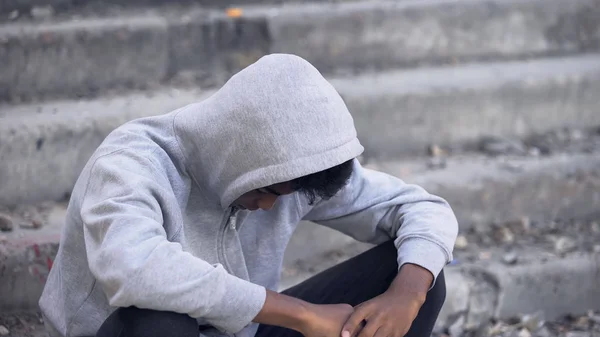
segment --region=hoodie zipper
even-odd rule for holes
[[[237,215],[236,216],[237,210],[233,207],[228,209],[225,215],[223,223],[221,227],[220,239],[218,243],[218,251],[219,257],[224,267],[228,273],[233,274],[230,266],[227,260],[225,253],[225,249],[224,245],[225,241],[225,237],[228,229],[230,227],[235,230],[236,229],[235,222]]]

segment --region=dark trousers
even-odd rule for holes
[[[390,241],[333,267],[283,292],[284,294],[317,304],[330,304],[345,303],[355,306],[381,294],[387,289],[397,274],[396,250],[392,242]],[[95,337],[164,337],[168,336],[191,337],[198,337],[199,329],[196,320],[186,315],[169,312],[165,312],[128,307],[119,309],[109,316]],[[446,293],[444,276],[442,272],[438,277],[435,287],[429,291],[425,302],[406,336],[411,337],[429,337],[432,332],[434,325],[445,299]],[[301,337],[301,334],[291,330],[274,326],[260,325],[256,337]]]

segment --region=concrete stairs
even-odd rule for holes
[[[353,114],[361,140],[366,148],[365,160],[393,159],[423,154],[429,144],[459,144],[473,142],[485,135],[524,136],[567,126],[580,127],[600,124],[600,108],[597,103],[597,94],[600,90],[600,54],[589,54],[579,56],[556,58],[531,62],[525,61],[400,70],[346,77],[331,77],[332,82],[344,98]],[[169,86],[157,90],[106,96],[87,100],[64,100],[3,106],[0,110],[0,155],[3,163],[0,167],[0,180],[5,181],[0,190],[0,204],[30,202],[61,199],[69,192],[87,158],[112,129],[130,119],[163,113],[210,95],[213,90],[179,89]]]
[[[102,94],[114,88],[146,88],[154,84],[168,82],[180,76],[192,77],[207,85],[219,85],[232,74],[267,53],[279,52],[294,53],[306,58],[327,75],[371,70],[384,71],[391,69],[421,66],[453,66],[475,61],[501,61],[572,55],[598,49],[600,45],[599,28],[600,7],[599,0],[534,0],[525,2],[517,0],[444,0],[406,1],[363,1],[334,3],[326,2],[289,5],[242,7],[242,17],[233,18],[226,15],[225,11],[192,4],[185,6],[103,9],[87,12],[72,11],[40,19],[22,18],[2,22],[0,30],[0,99],[18,101],[52,97],[77,97]]]
[[[426,155],[428,146],[470,148],[487,136],[522,138],[566,127],[599,127],[600,119],[600,0],[532,0],[324,1],[320,2],[263,0],[215,1],[171,1],[167,6],[155,0],[130,0],[126,6],[107,0],[0,0],[0,206],[65,200],[88,157],[111,130],[130,119],[164,113],[207,97],[232,74],[270,52],[296,53],[313,63],[337,88],[351,109],[365,152],[363,163],[420,185],[450,200],[460,220],[462,230],[526,218],[541,222],[562,218],[592,218],[600,216],[599,151],[492,160],[479,154],[448,158],[440,169],[432,168]],[[52,223],[35,232],[18,229],[3,238],[11,244],[7,260],[0,264],[16,272],[0,275],[0,295],[6,300],[0,310],[33,309],[43,283],[44,265],[55,254],[65,205],[56,208]],[[347,247],[352,241],[332,231],[307,223],[300,227],[288,250],[286,265],[318,258],[326,251]],[[223,7],[240,6],[242,15],[228,15]],[[308,275],[304,274],[283,279],[289,286]]]
[[[18,17],[0,22],[0,121],[0,205],[65,198],[90,153],[113,128],[130,119],[162,113],[204,98],[235,72],[269,52],[297,53],[316,65],[339,89],[355,118],[367,158],[387,160],[423,153],[431,143],[465,144],[486,135],[524,136],[560,127],[600,125],[600,114],[595,93],[600,92],[600,11],[600,0],[534,0],[525,2],[513,0],[434,0],[430,1],[362,1],[242,6],[242,17],[229,17],[224,10],[192,3],[163,6],[142,5],[125,8],[105,5],[103,10],[90,10],[87,2],[44,18]]]

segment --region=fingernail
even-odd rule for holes
[[[343,331],[341,336],[344,337],[350,337],[350,335],[349,331]]]

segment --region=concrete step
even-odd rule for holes
[[[466,229],[462,228],[454,252],[454,260],[446,269],[447,298],[437,323],[437,332],[452,330],[452,336],[483,336],[479,334],[464,334],[455,332],[479,330],[487,327],[491,320],[521,318],[525,315],[534,316],[539,320],[553,320],[566,314],[579,315],[599,309],[600,289],[596,284],[596,274],[600,269],[600,217],[596,217],[596,221],[556,221],[533,220],[528,216],[520,220]],[[320,250],[318,255],[300,256],[299,260],[286,263],[283,272],[281,291],[372,247],[361,243],[349,241],[345,246],[335,247],[329,251]],[[310,241],[305,241],[306,249],[313,251],[315,245]],[[537,327],[528,325],[528,329],[536,336],[547,336],[534,333]],[[498,204],[504,211],[510,211],[505,204]],[[534,219],[538,210],[531,213]],[[292,244],[300,241],[296,237]]]
[[[423,153],[429,144],[459,144],[471,142],[488,135],[513,136],[521,137],[563,127],[589,127],[600,124],[600,108],[597,103],[597,94],[600,90],[600,54],[589,54],[584,56],[543,60],[468,65],[457,67],[405,70],[348,77],[332,77],[331,81],[344,98],[354,118],[360,138],[366,149],[365,160],[393,159]],[[0,182],[0,204],[26,203],[42,200],[59,200],[69,193],[84,164],[95,149],[112,129],[131,119],[165,113],[189,103],[201,100],[213,92],[189,89],[164,88],[151,92],[136,92],[89,100],[73,101],[67,100],[29,104],[0,106]]]
[[[125,9],[98,15],[66,14],[39,21],[24,19],[0,24],[0,100],[27,100],[35,98],[91,95],[112,88],[143,88],[151,84],[168,81],[182,74],[190,75],[205,85],[215,85],[266,53],[279,52],[299,54],[327,74],[393,68],[467,63],[475,61],[508,60],[567,55],[600,49],[600,0],[442,0],[420,1],[407,0],[403,1],[368,1],[308,4],[289,6],[251,6],[242,8],[242,17],[229,18],[223,10],[211,10],[199,7]]]
[[[49,11],[53,14],[68,12],[72,12],[85,11],[90,9],[102,11],[102,7],[108,7],[124,9],[135,7],[142,7],[155,6],[159,7],[167,5],[189,5],[193,4],[211,8],[220,8],[235,7],[253,5],[277,5],[291,3],[295,3],[318,2],[314,0],[167,0],[132,0],[125,2],[117,0],[0,0],[0,14],[6,14],[7,16],[12,12],[16,11],[15,15],[30,15],[35,16],[36,11]],[[334,3],[340,0],[325,0],[325,1]]]
[[[483,333],[499,320],[516,320],[529,321],[528,327],[533,336],[548,336],[544,334],[535,334],[545,320],[551,321],[567,315],[572,316],[586,315],[588,312],[600,310],[600,289],[597,285],[597,275],[600,271],[600,253],[580,250],[563,254],[542,253],[534,247],[531,249],[512,249],[509,254],[514,254],[524,261],[508,264],[500,257],[492,257],[475,262],[460,264],[451,264],[445,268],[445,277],[447,292],[446,300],[436,323],[435,331],[443,336],[448,336],[448,330],[452,331],[451,336],[488,336]],[[327,254],[302,262],[300,271],[293,276],[284,276],[281,291],[372,247],[353,243],[334,253]],[[489,336],[517,336],[517,332],[513,334],[500,335],[489,333]],[[488,248],[499,251],[504,248],[493,246]],[[572,336],[560,334],[557,336]]]
[[[600,147],[597,152],[573,154],[559,154],[547,157],[527,157],[490,159],[477,154],[448,158],[446,167],[442,169],[430,169],[425,161],[420,159],[376,164],[380,170],[398,176],[407,182],[419,184],[431,192],[445,197],[451,204],[459,219],[461,233],[467,233],[471,228],[478,232],[485,231],[492,224],[505,224],[513,222],[545,223],[555,219],[600,219]],[[12,232],[0,233],[0,270],[5,271],[0,274],[0,311],[37,309],[37,300],[43,287],[48,270],[56,253],[67,203],[48,203],[37,209],[22,208],[8,213],[14,221]],[[335,231],[306,222],[302,222],[289,243],[284,261],[283,287],[296,283],[334,261],[335,256],[326,254],[342,249],[348,257],[348,244],[352,245],[350,252],[356,253],[365,249],[369,245],[355,244],[353,240]],[[40,219],[41,228],[32,229],[32,219]],[[303,269],[297,269],[302,265],[308,265]]]

